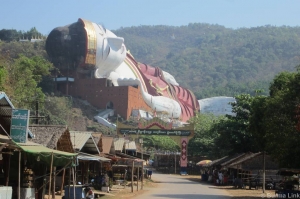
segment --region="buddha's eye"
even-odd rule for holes
[[[108,47],[108,49],[107,54],[105,58],[107,58],[110,52],[110,47]]]
[[[124,53],[124,49],[125,49],[123,45],[120,50],[120,53],[123,54]]]

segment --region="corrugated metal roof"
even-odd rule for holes
[[[136,150],[136,145],[135,141],[130,141],[130,142],[125,144],[125,149],[128,150]]]
[[[106,154],[110,153],[113,143],[113,137],[103,136],[102,137],[102,149],[103,149],[102,153],[106,153]]]
[[[91,153],[100,153],[96,143],[92,135],[92,132],[71,131],[70,131],[70,135],[72,144],[73,145],[75,150],[88,152]]]
[[[79,160],[88,161],[96,161],[105,162],[109,162],[112,160],[104,157],[93,155],[80,152],[79,152],[77,157]]]
[[[124,146],[125,140],[124,138],[116,138],[115,137],[114,142],[115,151],[122,151]]]
[[[4,92],[0,91],[0,114],[1,122],[2,126],[6,126],[10,128],[11,124],[12,113],[12,109],[16,109],[15,108],[12,103],[9,99],[7,95]],[[34,137],[34,136],[28,128],[28,134],[30,138]],[[0,132],[4,130],[1,127]],[[10,130],[5,130],[8,131]],[[9,133],[11,132],[6,132]]]
[[[102,133],[92,133],[92,135],[94,138],[95,142],[99,148],[101,145],[101,143]]]
[[[14,110],[14,106],[13,105],[5,93],[0,91],[0,116],[2,123],[3,121],[2,126],[5,125],[9,126],[9,128],[11,124],[12,110],[13,108]],[[3,130],[1,129],[0,129],[1,132]],[[7,133],[9,133],[8,131]]]

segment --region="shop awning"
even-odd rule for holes
[[[95,161],[104,162],[108,162],[112,160],[104,157],[93,155],[80,152],[79,153],[77,157],[78,160],[89,161]]]
[[[32,142],[29,141],[25,143],[17,143],[10,139],[8,136],[0,135],[0,143],[3,143],[6,147],[26,152],[27,159],[30,159],[38,162],[40,161],[50,165],[52,161],[54,167],[55,166],[65,166],[71,164],[75,164],[77,153],[70,153],[57,150],[51,149],[39,144]],[[53,162],[52,160],[53,157]]]
[[[34,158],[37,160],[35,161],[40,161],[44,162],[51,165],[52,159],[53,156],[53,166],[64,166],[73,163],[75,163],[75,157],[78,155],[75,153],[70,153],[52,149],[50,149],[41,145],[35,144],[37,143],[29,143],[16,143],[22,150],[23,151],[27,153],[27,156],[34,156],[30,158]]]

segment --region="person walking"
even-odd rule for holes
[[[218,174],[219,180],[219,185],[222,185],[223,183],[223,174],[220,170]]]

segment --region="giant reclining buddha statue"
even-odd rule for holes
[[[77,67],[72,70],[89,67],[92,71],[93,78],[106,78],[112,81],[114,86],[140,86],[143,98],[146,104],[154,110],[167,113],[169,117],[178,118],[182,121],[186,121],[193,116],[199,111],[199,103],[195,96],[190,90],[180,87],[173,76],[157,67],[153,67],[142,63],[137,62],[127,49],[124,43],[124,39],[115,35],[114,33],[100,25],[87,20],[79,18],[77,22],[62,27],[58,27],[52,30],[49,35],[46,42],[46,49],[48,54],[56,64],[63,58],[75,63]]]

